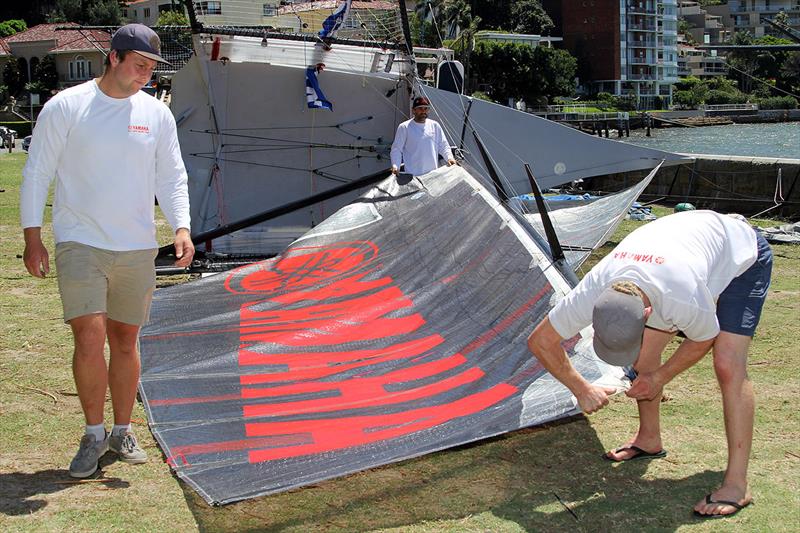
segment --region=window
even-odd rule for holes
[[[151,11],[150,8],[144,8],[144,18],[149,18],[150,16]]]
[[[78,55],[73,60],[69,62],[69,80],[84,80],[89,79],[93,76],[91,62],[83,56]]]
[[[263,4],[262,11],[263,16],[268,17],[278,16],[277,15],[277,8],[275,5],[271,4]]]
[[[223,3],[220,1],[202,1],[196,2],[194,4],[196,12],[201,15],[221,15],[222,13],[221,4]]]

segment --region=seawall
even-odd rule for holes
[[[700,208],[708,208],[724,212],[736,212],[749,216],[768,210],[762,216],[787,218],[795,221],[800,218],[800,159],[684,154],[695,159],[689,162],[661,168],[640,198],[641,202],[657,201],[663,204],[672,205],[682,202],[689,202]],[[594,177],[587,181],[586,188],[597,191],[614,192],[631,186],[647,176],[647,170]]]

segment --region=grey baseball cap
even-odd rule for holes
[[[128,24],[118,29],[114,34],[111,41],[111,50],[132,50],[147,58],[167,64],[170,64],[160,56],[160,48],[161,44],[159,36],[150,28],[141,24]]]
[[[620,292],[608,286],[595,302],[593,313],[593,327],[594,331],[593,344],[595,352],[599,358],[610,364],[618,366],[625,366],[633,364],[638,357],[641,346],[646,321],[644,303],[641,297]]]

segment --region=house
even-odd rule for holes
[[[5,43],[11,58],[6,60],[17,60],[23,78],[26,82],[31,81],[37,64],[47,55],[54,56],[60,88],[78,84],[101,74],[106,53],[110,46],[110,33],[100,30],[56,29],[61,28],[78,27],[76,23],[53,23],[38,25],[6,38]]]
[[[124,3],[122,6],[122,17],[129,23],[138,23],[150,26],[155,26],[161,13],[168,11],[176,11],[185,13],[185,8],[182,0],[133,0]],[[210,2],[194,2],[197,4],[207,4]]]

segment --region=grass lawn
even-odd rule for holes
[[[213,509],[172,476],[148,430],[140,404],[134,410],[135,429],[151,459],[146,465],[106,464],[101,478],[80,482],[69,479],[66,469],[82,433],[83,421],[70,370],[72,345],[68,327],[63,324],[55,277],[37,281],[25,272],[21,258],[23,243],[18,220],[18,192],[25,155],[0,153],[0,236],[0,306],[3,318],[0,339],[0,531],[374,531],[432,532],[497,531],[800,531],[800,360],[797,356],[800,309],[800,246],[775,246],[773,285],[750,356],[750,376],[754,380],[758,404],[750,478],[755,504],[732,519],[704,521],[692,517],[691,505],[720,484],[727,457],[720,398],[709,357],[667,385],[662,421],[667,459],[612,465],[599,459],[603,451],[623,443],[637,427],[635,404],[624,396],[615,397],[609,407],[590,417],[580,416],[544,427],[523,430],[478,443],[363,472],[286,493]],[[614,238],[615,242],[640,223],[626,222]],[[44,235],[52,252],[52,235],[47,228]],[[593,260],[612,248],[609,243]],[[162,228],[165,243],[170,230]]]

